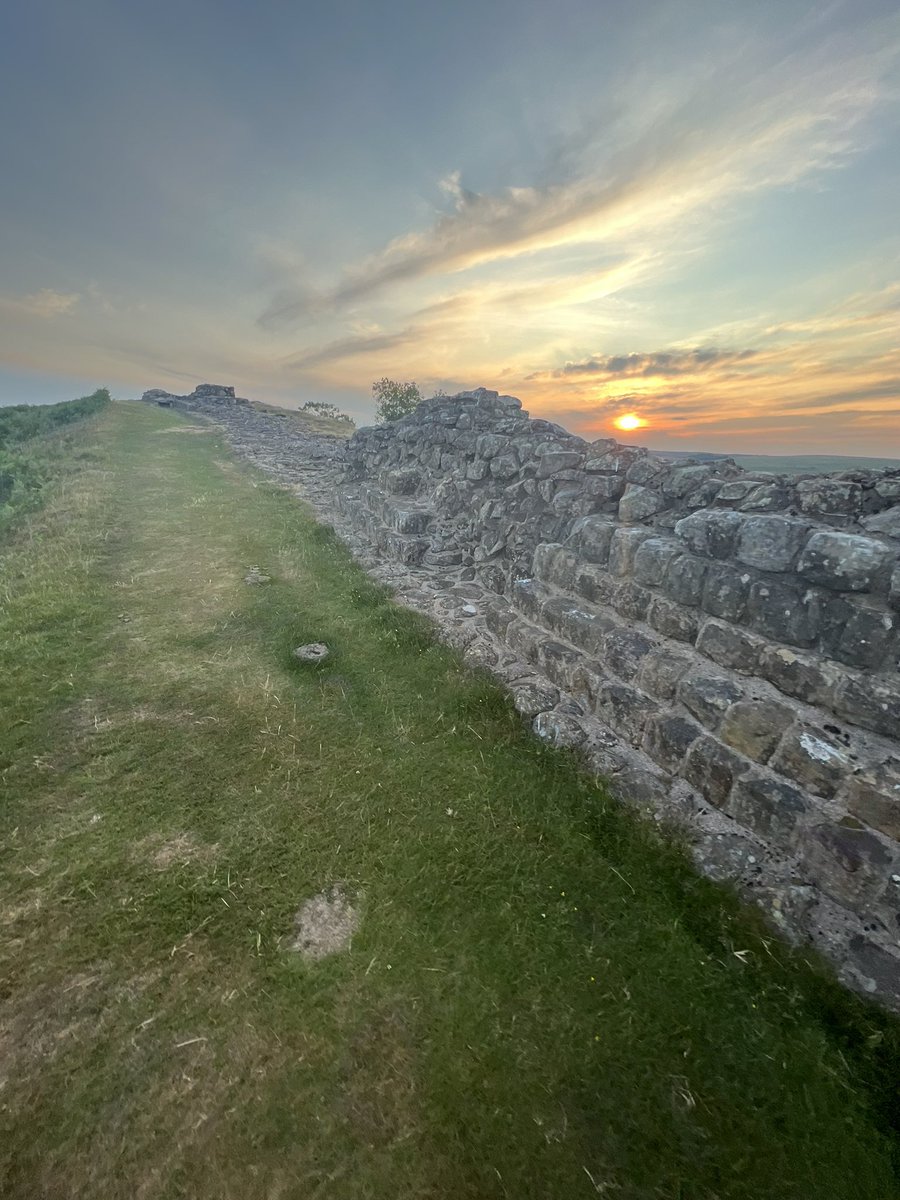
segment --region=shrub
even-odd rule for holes
[[[383,377],[373,384],[372,390],[376,403],[376,418],[381,423],[395,421],[413,412],[423,398],[415,382],[400,383]]]

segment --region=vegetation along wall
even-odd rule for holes
[[[504,652],[498,656],[517,703],[544,738],[579,748],[620,797],[688,827],[701,869],[739,882],[790,938],[812,942],[836,962],[845,980],[900,1007],[900,636],[900,470],[856,472],[810,478],[747,474],[728,460],[677,466],[609,439],[588,443],[550,422],[529,419],[517,399],[481,390],[425,401],[413,415],[389,425],[359,430],[349,441],[337,494],[343,522],[381,553],[413,569],[470,580],[473,605]]]

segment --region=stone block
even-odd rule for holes
[[[812,705],[832,706],[836,687],[841,677],[839,669],[820,656],[799,653],[786,647],[765,644],[762,648],[759,657],[759,673],[783,693]]]
[[[768,571],[783,572],[791,570],[806,541],[810,527],[808,523],[787,516],[745,516],[738,536],[735,557],[744,564]]]
[[[406,508],[396,507],[390,514],[390,523],[395,532],[403,534],[420,534],[426,532],[428,526],[434,519],[434,514],[426,510],[415,508]]]
[[[580,649],[593,656],[599,656],[603,652],[605,644],[605,635],[615,626],[608,615],[582,608],[574,600],[566,599],[550,601],[544,606],[544,615],[548,626],[561,636],[566,638]]]
[[[747,621],[753,630],[775,640],[803,647],[814,646],[818,633],[818,606],[812,602],[813,598],[791,580],[758,579],[750,585],[746,609]]]
[[[582,563],[576,570],[575,589],[578,594],[593,603],[599,605],[611,605],[619,583],[610,576],[606,568],[600,564]]]
[[[683,553],[681,545],[674,540],[656,537],[650,537],[637,548],[634,559],[634,578],[640,583],[651,586],[656,586],[660,584],[667,568],[671,561]]]
[[[475,453],[479,458],[489,460],[500,454],[508,446],[508,439],[495,433],[485,433],[478,436],[475,445]]]
[[[560,694],[558,689],[543,679],[537,677],[518,681],[511,686],[510,693],[515,707],[519,713],[527,717],[533,717],[552,708],[558,703]]]
[[[537,478],[543,480],[548,479],[561,471],[581,466],[584,457],[580,452],[559,450],[548,450],[538,455]]]
[[[581,518],[576,521],[571,532],[565,543],[566,548],[578,553],[586,562],[602,564],[607,562],[613,535],[618,525],[608,517],[594,515]]]
[[[900,730],[900,680],[874,676],[856,676],[845,674],[836,685],[834,696],[834,711],[842,718],[865,729],[896,739]]]
[[[891,607],[896,610],[900,610],[900,564],[892,571],[888,588],[888,602]]]
[[[572,552],[560,547],[556,552],[545,569],[545,573],[539,577],[557,587],[570,591],[575,590],[578,574],[583,565],[580,559]]]
[[[516,477],[520,469],[518,460],[514,453],[508,451],[490,459],[490,477],[503,481]]]
[[[725,509],[706,509],[691,514],[678,521],[675,526],[675,532],[695,553],[716,558],[727,558],[732,556],[738,534],[742,527],[744,518],[734,511]]]
[[[677,697],[693,716],[709,729],[716,729],[722,717],[733,705],[743,698],[744,690],[734,679],[697,672],[696,668],[681,678],[677,691]]]
[[[637,673],[643,660],[657,645],[651,639],[636,631],[621,628],[609,632],[605,640],[605,647],[603,661],[615,674],[625,681],[631,681]]]
[[[718,736],[727,744],[747,757],[762,763],[768,761],[785,732],[793,724],[794,710],[788,705],[773,700],[756,699],[737,702],[726,712]]]
[[[604,475],[586,475],[582,489],[584,495],[596,500],[612,503],[620,499],[625,490],[626,482],[622,476]]]
[[[857,910],[873,902],[887,883],[894,865],[896,849],[852,817],[847,817],[838,822],[826,822],[815,826],[801,848],[803,860],[820,888],[839,902]]]
[[[697,635],[699,620],[697,614],[661,596],[654,596],[649,605],[646,616],[647,623],[665,636],[692,644]]]
[[[716,467],[700,463],[697,465],[677,466],[671,469],[662,484],[662,490],[666,496],[677,498],[683,498],[688,496],[711,478],[715,473]]]
[[[568,690],[583,656],[580,652],[565,644],[546,637],[537,644],[536,662],[548,679],[562,689]]]
[[[730,795],[724,804],[724,809],[737,821],[777,848],[786,849],[796,846],[812,812],[809,802],[801,791],[784,782],[752,770],[735,781]]]
[[[697,649],[707,657],[723,666],[731,668],[746,674],[752,674],[756,672],[760,654],[766,643],[754,635],[729,624],[710,618],[704,622],[699,631],[696,643]]]
[[[650,530],[639,528],[629,528],[617,527],[614,532],[609,547],[609,569],[611,574],[620,576],[633,575],[634,558],[640,545],[653,535]]]
[[[617,612],[630,621],[644,620],[649,605],[653,597],[649,591],[632,580],[627,579],[618,584],[613,593],[612,603]]]
[[[637,524],[647,519],[663,509],[667,505],[664,499],[657,491],[634,484],[629,483],[619,503],[618,514],[620,521],[626,524]]]
[[[703,610],[713,616],[720,617],[726,620],[740,623],[745,616],[750,587],[756,577],[749,571],[740,569],[726,562],[715,561],[710,563],[700,603]]]
[[[487,478],[489,473],[489,462],[482,460],[473,460],[467,466],[465,476],[468,481],[479,482]]]
[[[785,736],[771,765],[773,769],[795,780],[806,790],[827,798],[834,796],[843,781],[853,769],[853,761],[846,746],[837,741],[824,730],[801,723],[791,728]]]
[[[874,539],[836,531],[822,531],[813,534],[809,539],[798,561],[798,572],[810,582],[838,591],[869,591],[888,561],[891,552],[885,544]]]
[[[780,483],[760,483],[751,490],[748,494],[737,506],[741,512],[774,512],[783,509],[788,506],[791,494],[788,487]]]
[[[900,540],[900,505],[896,505],[880,513],[862,518],[861,523],[869,532],[883,534]]]
[[[643,486],[652,486],[657,483],[668,474],[669,466],[663,461],[649,457],[639,459],[628,468],[626,475],[628,482]]]
[[[695,723],[677,714],[668,713],[659,715],[648,721],[642,745],[647,754],[663,768],[673,774],[678,772],[690,746],[704,732]]]
[[[595,701],[603,684],[609,681],[609,677],[604,666],[596,660],[583,659],[574,670],[571,685],[571,693],[585,708],[593,711]]]
[[[556,710],[539,713],[534,719],[532,725],[533,731],[540,739],[557,748],[573,748],[582,744],[587,736],[583,725],[576,715]]]
[[[517,619],[515,611],[503,602],[489,601],[485,608],[485,622],[489,630],[502,640],[506,640],[506,634],[511,623]]]
[[[875,604],[868,605],[842,597],[824,594],[819,603],[823,649],[835,659],[860,668],[877,668],[887,663],[896,662],[898,617],[892,612]]]
[[[851,481],[830,479],[825,477],[814,479],[800,480],[795,487],[800,509],[805,513],[818,516],[845,515],[854,515],[860,511],[862,492],[860,484]]]
[[[665,595],[678,604],[695,607],[699,605],[703,592],[708,566],[708,561],[700,557],[688,554],[683,554],[672,560],[669,565],[662,583],[662,589]]]
[[[547,588],[535,579],[516,579],[512,581],[511,592],[511,601],[515,608],[536,623],[540,622],[542,614],[542,607],[548,597]]]
[[[849,811],[869,826],[890,838],[900,841],[900,760],[895,759],[848,778],[840,794],[840,798]]]
[[[533,566],[533,572],[536,578],[548,583],[556,555],[562,548],[560,543],[541,543],[534,549]]]
[[[601,684],[594,702],[594,710],[597,715],[619,733],[623,740],[636,747],[640,745],[646,723],[658,707],[652,699],[640,691],[623,683],[609,681]]]
[[[696,665],[696,658],[687,652],[658,646],[643,659],[637,681],[644,691],[661,700],[672,700],[675,696],[679,680]]]
[[[896,1010],[900,996],[900,955],[896,949],[880,945],[861,935],[855,935],[850,941],[849,946],[850,954],[849,961],[855,975],[860,979],[865,990],[891,1000]]]
[[[736,780],[750,769],[749,764],[709,735],[703,735],[691,744],[684,762],[683,775],[703,796],[709,802],[719,809],[724,805]]]

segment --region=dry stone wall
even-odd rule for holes
[[[900,635],[900,470],[799,478],[746,473],[729,460],[675,465],[611,440],[588,443],[549,422],[529,419],[515,398],[482,390],[428,401],[402,422],[358,431],[348,444],[339,504],[346,520],[383,554],[402,563],[463,574],[482,590],[472,594],[492,633],[535,671],[516,697],[543,737],[580,747],[621,797],[691,824],[701,867],[740,882],[790,936],[810,939],[839,962],[845,978],[900,1005]]]
[[[425,401],[412,416],[390,425],[360,430],[348,441],[299,434],[277,415],[249,408],[217,388],[174,398],[177,406],[218,422],[239,452],[306,499],[339,531],[369,571],[394,586],[399,600],[430,614],[470,661],[496,673],[540,738],[576,748],[621,800],[685,828],[701,871],[736,882],[789,938],[812,943],[832,959],[844,981],[900,1008],[900,469],[803,478],[747,473],[730,461],[674,464],[609,439],[588,443],[551,422],[529,419],[517,399],[482,390]]]

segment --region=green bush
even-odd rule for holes
[[[0,531],[6,528],[18,513],[38,507],[43,490],[50,479],[57,473],[54,454],[48,453],[47,445],[37,440],[98,412],[112,402],[107,388],[100,388],[91,395],[67,402],[40,406],[18,405],[0,409]]]
[[[375,382],[372,389],[376,404],[376,417],[379,423],[392,422],[412,413],[421,402],[423,398],[415,382],[398,383],[385,377]]]

